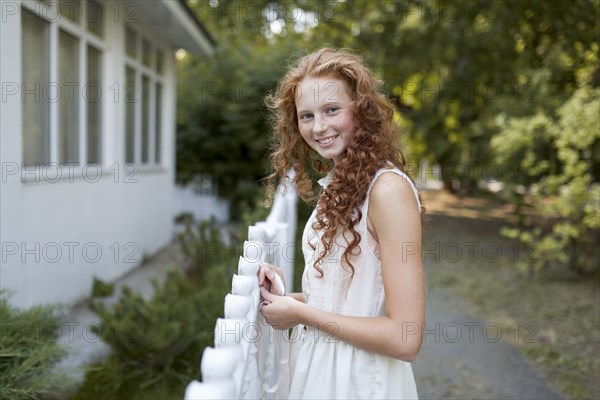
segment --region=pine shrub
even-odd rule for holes
[[[95,398],[116,398],[139,399],[151,398],[180,399],[187,384],[190,380],[199,378],[200,357],[204,348],[213,344],[215,320],[223,314],[224,295],[230,290],[232,269],[222,265],[217,265],[208,269],[201,283],[190,278],[177,269],[169,270],[162,284],[153,280],[154,294],[149,300],[125,285],[122,289],[120,300],[111,309],[94,302],[94,307],[100,316],[100,322],[95,332],[111,347],[112,353],[107,361],[91,369],[83,386],[71,400]]]
[[[0,399],[9,399],[13,400],[50,398],[55,397],[56,389],[64,383],[65,375],[55,371],[55,366],[64,356],[66,352],[57,342],[60,330],[56,306],[37,306],[24,310],[17,309],[9,304],[6,291],[0,291]]]

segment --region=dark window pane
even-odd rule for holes
[[[125,161],[128,163],[135,163],[135,121],[136,91],[136,85],[135,72],[131,67],[126,67],[125,98],[125,155]]]
[[[81,8],[81,4],[80,0],[59,0],[58,2],[60,13],[67,18],[75,23],[79,23],[80,19]]]
[[[101,99],[102,67],[102,53],[98,50],[88,45],[87,60],[87,76],[88,80],[86,88],[87,118],[87,163],[100,163],[102,151],[102,104]]]
[[[142,60],[145,65],[149,67],[151,66],[151,59],[152,57],[151,46],[150,42],[146,39],[143,39],[142,46]]]
[[[156,54],[156,71],[158,74],[162,74],[163,73],[163,69],[164,57],[163,53],[161,50],[157,49]]]
[[[141,159],[141,163],[148,163],[149,159],[149,147],[150,143],[149,139],[150,135],[149,131],[150,125],[150,81],[147,76],[143,76],[142,83],[142,121],[141,152],[142,150]]]
[[[102,2],[100,2],[97,0],[88,0],[87,4],[84,11],[84,17],[87,23],[87,30],[101,37],[104,35],[104,16],[105,10]]]
[[[155,132],[156,136],[155,145],[155,161],[157,164],[161,163],[161,156],[162,148],[161,150],[162,141],[161,139],[162,135],[162,131],[161,127],[162,123],[162,87],[159,83],[156,86],[156,92],[155,115]]]
[[[137,52],[137,36],[136,32],[132,29],[130,27],[126,26],[126,41],[125,39],[126,51],[127,55],[132,56],[130,57],[136,58]]]
[[[42,95],[43,88],[47,87],[49,80],[49,23],[23,8],[21,16],[22,35],[21,39],[22,53],[22,136],[22,161],[27,165],[33,165],[37,163],[46,164],[50,163],[50,104],[47,97]]]
[[[58,110],[59,114],[58,127],[59,163],[79,163],[79,112],[80,90],[77,90],[79,81],[79,40],[75,37],[61,30],[59,32],[59,51],[58,58],[59,62],[58,77],[61,94],[58,101]]]

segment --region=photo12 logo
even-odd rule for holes
[[[1,20],[3,24],[8,23],[11,18],[20,18],[22,23],[26,23],[33,18],[41,18],[51,23],[56,23],[62,20],[67,20],[71,18],[81,19],[89,24],[101,23],[103,20],[108,19],[114,23],[118,23],[122,22],[131,24],[139,22],[139,4],[134,1],[115,1],[107,2],[99,0],[89,0],[84,2],[77,0],[62,0],[22,1],[0,0],[0,10]],[[21,12],[21,7],[22,3],[32,14],[25,13]]]
[[[136,325],[128,322],[114,323],[104,326],[100,321],[88,322],[84,323],[77,321],[65,321],[61,323],[31,323],[27,322],[13,323],[8,323],[0,322],[0,337],[20,337],[25,343],[32,340],[53,343],[59,340],[70,343],[82,341],[89,343],[95,343],[101,340],[102,337],[112,336],[116,341],[124,343],[134,343],[135,337],[140,331]]]
[[[92,241],[87,242],[67,241],[59,243],[54,241],[48,242],[27,242],[3,241],[1,245],[2,259],[2,264],[11,263],[48,263],[52,264],[61,263],[67,263],[71,264],[80,263],[90,263],[95,264],[103,260],[105,262],[112,262],[116,264],[136,264],[141,261],[139,244],[131,241],[123,243],[113,242],[105,245]]]
[[[24,163],[10,162],[2,162],[1,167],[1,179],[2,183],[10,183],[12,179],[25,183],[51,183],[66,182],[70,183],[83,181],[89,183],[97,183],[105,176],[111,175],[113,183],[138,183],[139,179],[136,176],[140,168],[138,163],[131,163],[121,164],[116,162],[106,168],[96,163],[81,164],[75,163],[61,163],[52,162],[45,164],[37,163],[32,165],[28,165]]]

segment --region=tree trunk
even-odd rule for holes
[[[440,167],[440,170],[441,178],[443,182],[443,186],[445,190],[452,194],[456,194],[456,190],[453,185],[453,181],[452,177],[448,176],[445,165],[445,163],[440,161],[439,163]]]

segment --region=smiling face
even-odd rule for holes
[[[352,100],[346,85],[344,81],[330,76],[315,77],[309,76],[299,82],[296,106],[299,130],[303,138],[309,146],[325,159],[330,159],[337,163],[342,159],[344,153],[354,134],[355,126],[352,111]]]

